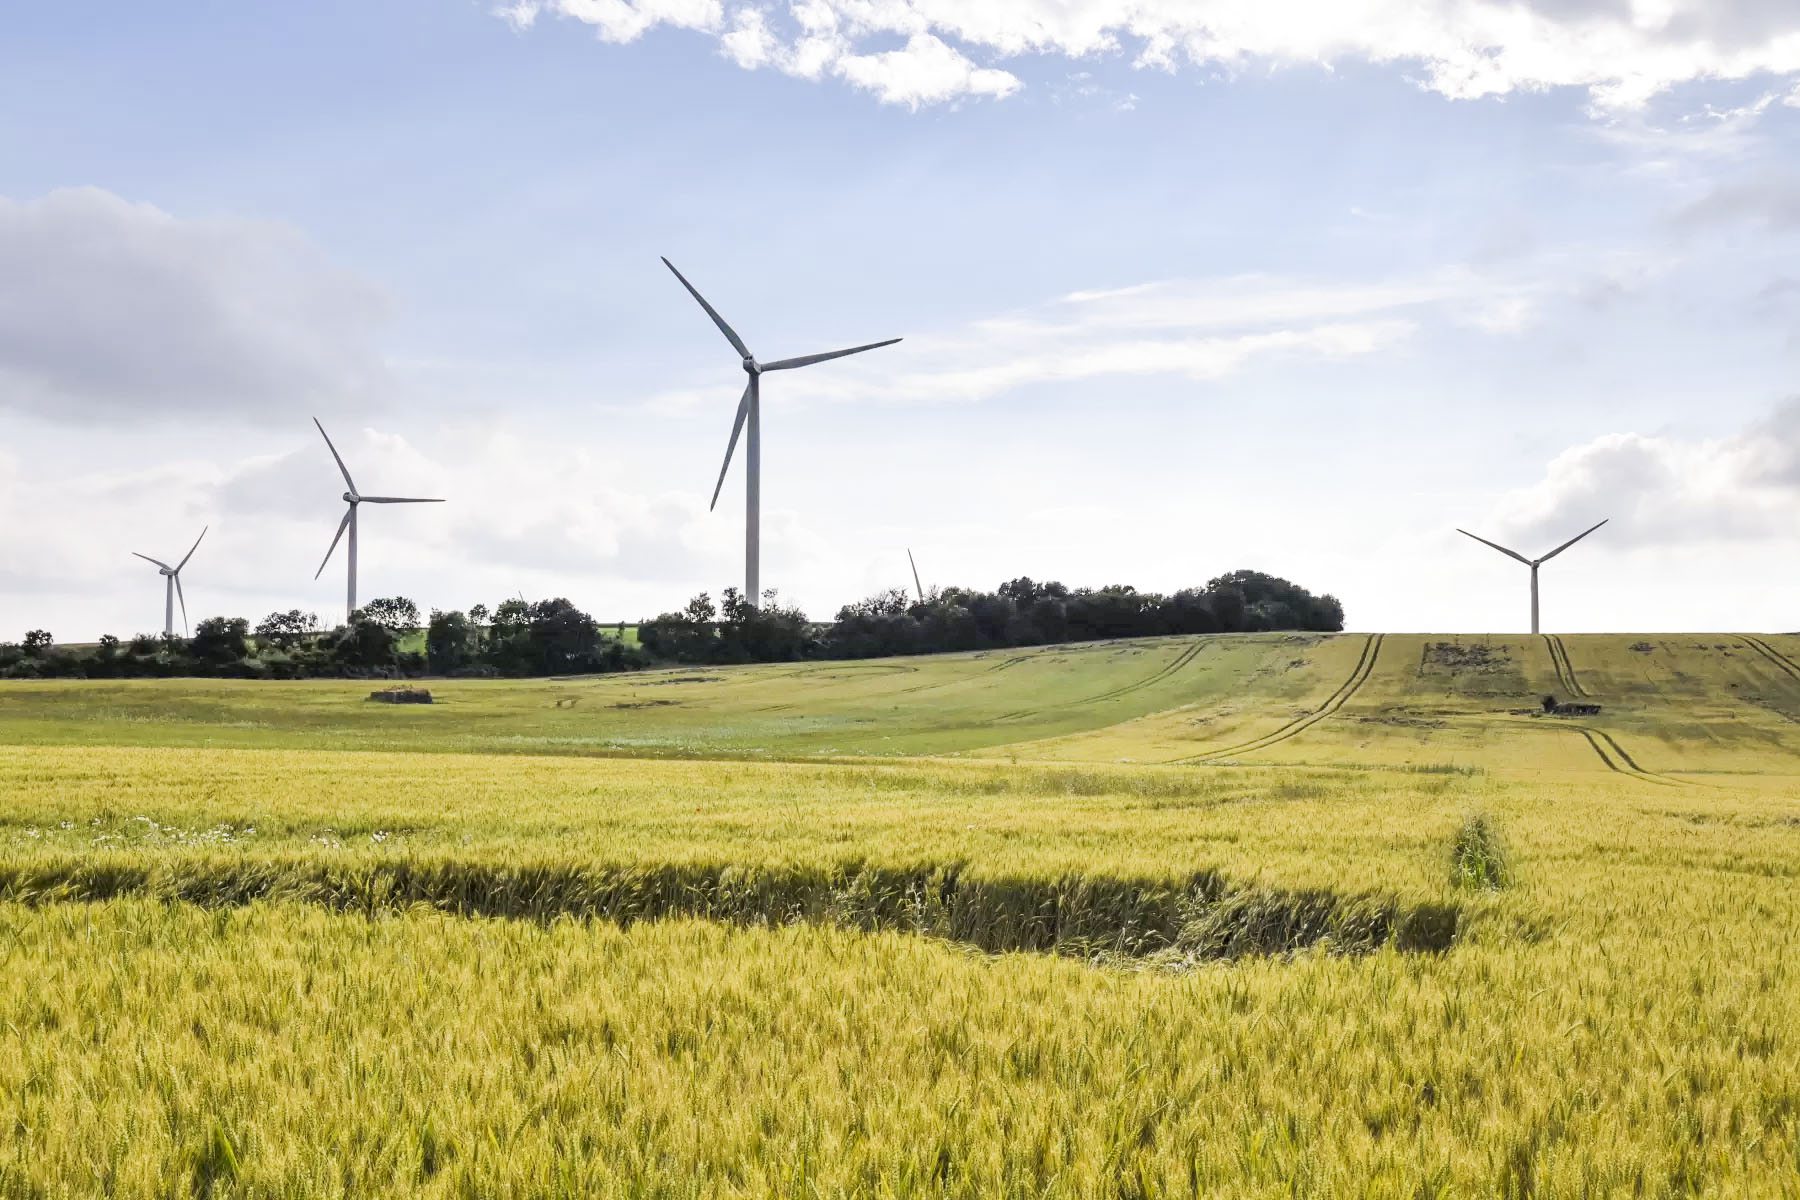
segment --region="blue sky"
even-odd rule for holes
[[[706,511],[741,380],[732,353],[656,259],[671,257],[767,359],[904,334],[900,347],[772,378],[764,396],[764,582],[815,614],[904,579],[909,545],[929,582],[991,586],[1016,574],[1171,590],[1241,566],[1275,571],[1341,596],[1356,628],[1509,631],[1525,622],[1525,570],[1455,534],[1459,524],[1536,555],[1604,516],[1609,526],[1545,570],[1545,625],[1559,630],[1797,628],[1800,533],[1800,11],[1770,1],[1558,0],[1250,4],[1249,0],[806,0],[556,0],[522,6],[377,0],[371,3],[36,6],[9,16],[0,56],[0,637],[43,626],[70,640],[156,627],[161,581],[128,553],[174,554],[212,525],[186,577],[192,616],[339,607],[339,566],[312,579],[338,517],[340,484],[308,417],[324,420],[366,490],[445,495],[444,506],[367,514],[361,590],[448,608],[512,595],[566,595],[607,620],[644,617],[741,580],[741,469]]]

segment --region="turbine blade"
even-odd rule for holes
[[[347,506],[346,511],[331,545],[319,569],[315,574],[315,580],[319,578],[330,559],[350,522],[354,510],[353,506]]]
[[[183,616],[184,628],[184,634],[191,632],[189,629],[188,616],[185,606],[185,598],[178,573],[172,577]]]
[[[1606,523],[1610,519],[1605,519],[1541,557],[1539,563],[1549,560],[1590,534]]]
[[[909,561],[915,580],[915,587],[921,602],[923,602],[923,596],[922,587],[914,558],[909,547],[907,551]]]
[[[314,421],[338,465],[351,494],[357,494],[357,489],[342,459],[316,417]]]
[[[155,559],[137,552],[130,552],[135,556],[152,563],[166,570],[173,570],[164,563]]]
[[[665,256],[661,259],[704,310],[742,358],[754,358],[736,333],[725,321],[722,317]]]
[[[188,553],[174,569],[177,573],[187,562],[190,559],[208,530],[209,526],[203,528],[202,534],[198,537]]]
[[[721,492],[726,473],[748,415],[752,392],[755,386],[754,376],[746,388],[740,401],[719,477],[712,500],[709,506],[709,511],[716,507],[717,500]]]
[[[764,372],[801,367],[895,344],[903,340],[902,337],[835,351],[781,360],[761,365]]]
[[[416,503],[439,503],[446,502],[442,499],[365,496],[360,498],[362,502],[378,504]]]
[[[1514,559],[1529,566],[1531,562],[1519,553],[1493,542],[1458,528],[1457,531]]]

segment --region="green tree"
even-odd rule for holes
[[[426,653],[429,670],[438,674],[448,674],[465,668],[475,662],[479,649],[479,631],[475,623],[460,611],[444,612],[433,610],[427,629]]]
[[[396,660],[397,637],[393,631],[374,621],[358,618],[341,631],[332,647],[332,657],[341,665],[365,669],[392,666]]]
[[[414,602],[404,596],[373,599],[352,614],[352,621],[365,620],[372,622],[393,633],[403,633],[418,629],[420,622],[419,610]]]
[[[215,617],[199,621],[188,648],[193,657],[215,664],[231,663],[245,658],[249,651],[248,641],[250,629],[247,619]]]
[[[293,609],[284,613],[280,612],[271,613],[255,627],[255,634],[259,640],[265,640],[284,648],[289,648],[301,640],[320,631],[320,620],[315,614]]]
[[[578,609],[567,599],[557,598],[530,605],[528,634],[534,659],[545,672],[567,672],[593,669],[600,643],[599,626],[590,615]]]

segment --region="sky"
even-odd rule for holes
[[[65,642],[161,629],[163,582],[133,551],[172,561],[208,529],[183,576],[190,619],[300,608],[342,618],[343,551],[314,579],[342,512],[342,482],[311,419],[328,429],[364,493],[443,497],[447,503],[362,510],[360,595],[409,595],[425,610],[564,595],[606,622],[645,618],[743,582],[743,452],[708,511],[743,379],[736,355],[658,260],[668,255],[765,361],[897,336],[900,345],[767,378],[763,391],[762,584],[821,620],[868,593],[909,583],[908,547],[926,584],[989,588],[1017,576],[1170,592],[1242,567],[1272,572],[1343,600],[1350,629],[1498,633],[1528,628],[1527,568],[1456,533],[1458,526],[1536,557],[1604,517],[1608,525],[1543,568],[1544,627],[1555,632],[1800,629],[1800,7],[1787,0],[326,0],[306,3],[17,5],[0,28],[0,641],[43,627]]]

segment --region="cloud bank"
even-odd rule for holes
[[[53,419],[141,419],[198,412],[290,421],[309,411],[334,411],[374,397],[385,384],[386,370],[370,336],[381,323],[386,305],[373,285],[333,267],[293,229],[271,222],[181,219],[94,187],[57,190],[37,200],[19,203],[0,196],[0,408]]]
[[[1718,439],[1696,440],[1631,433],[1608,434],[1563,452],[1550,462],[1541,480],[1502,499],[1493,527],[1528,555],[1543,552],[1597,519],[1610,517],[1607,542],[1625,548],[1666,548],[1791,540],[1800,530],[1800,397],[1795,397],[1742,432]]]
[[[712,36],[726,56],[746,69],[771,68],[801,79],[838,78],[889,103],[915,107],[973,97],[1006,97],[1024,85],[1003,63],[1029,55],[1085,59],[1112,55],[1146,68],[1224,70],[1363,62],[1395,65],[1417,73],[1419,85],[1453,99],[1468,99],[1560,87],[1585,88],[1598,108],[1627,111],[1684,82],[1800,74],[1800,7],[1787,0],[961,0],[744,0],[515,0],[497,10],[516,27],[528,27],[546,13],[590,24],[607,41],[628,42],[659,26]]]

